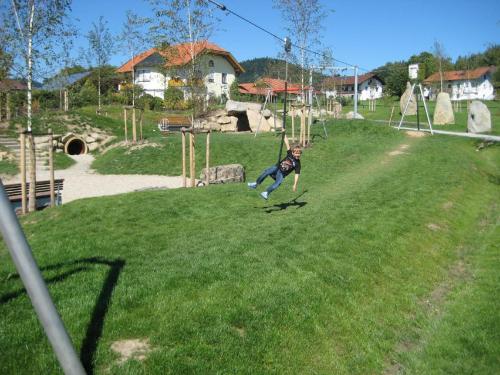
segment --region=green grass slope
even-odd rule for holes
[[[291,192],[292,177],[265,202],[243,184],[211,186],[207,188],[144,192],[78,201],[24,217],[22,222],[49,289],[86,368],[93,374],[310,374],[473,373],[496,373],[500,371],[498,339],[500,305],[498,280],[499,252],[498,208],[500,151],[495,145],[477,152],[474,141],[454,137],[432,136],[413,138],[389,128],[358,122],[331,126],[328,140],[316,136],[314,147],[305,151],[299,192]],[[0,373],[5,374],[61,373],[5,248],[0,248]],[[254,179],[262,168],[275,161],[279,141],[271,135],[255,139],[241,135],[220,135],[213,156],[222,162],[237,161],[245,165],[249,179]],[[114,342],[127,339],[145,339],[152,345],[144,360],[132,359],[122,363],[111,347]],[[165,153],[150,157],[151,163],[159,163]]]

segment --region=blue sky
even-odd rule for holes
[[[441,42],[447,54],[454,60],[460,55],[482,52],[490,44],[500,44],[500,1],[496,0],[420,0],[356,0],[322,0],[325,8],[335,10],[327,17],[321,37],[323,44],[331,48],[336,58],[369,70],[391,61],[407,60],[411,55],[425,50],[430,51],[435,40]],[[232,15],[225,15],[222,11],[215,10],[221,21],[211,40],[232,53],[240,61],[258,57],[276,57],[282,48],[275,39]],[[140,0],[74,0],[72,7],[72,16],[81,19],[77,24],[83,36],[101,15],[107,20],[111,33],[119,34],[125,19],[125,12],[129,9],[141,15],[148,15],[150,6],[147,2]],[[272,0],[227,0],[218,2],[226,5],[230,10],[243,16],[279,36],[286,36],[285,27],[277,10],[272,7]],[[125,54],[117,52],[110,62],[114,65],[120,65],[127,60]],[[77,45],[86,47],[86,39],[82,36]]]

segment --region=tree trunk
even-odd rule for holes
[[[36,154],[34,138],[33,133],[29,133],[29,141],[30,163],[30,173],[29,196],[29,212],[32,212],[36,210]]]
[[[101,111],[101,78],[100,69],[99,67],[98,78],[98,106],[99,114]]]

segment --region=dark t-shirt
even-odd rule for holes
[[[279,168],[283,174],[284,177],[291,173],[292,169],[293,171],[294,169],[296,174],[300,174],[301,166],[300,160],[294,158],[291,150],[287,150],[287,155],[279,164]]]

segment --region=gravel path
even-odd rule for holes
[[[112,195],[146,189],[163,188],[177,188],[182,187],[182,176],[173,177],[157,175],[101,175],[90,169],[90,165],[94,159],[92,155],[88,154],[84,155],[75,155],[71,156],[77,163],[70,168],[63,170],[55,170],[55,179],[64,178],[64,187],[62,193],[62,204],[83,198]],[[49,171],[41,171],[37,173],[37,180],[49,180]],[[3,180],[3,184],[16,183],[20,182],[20,175]],[[29,174],[27,177],[29,182]]]

